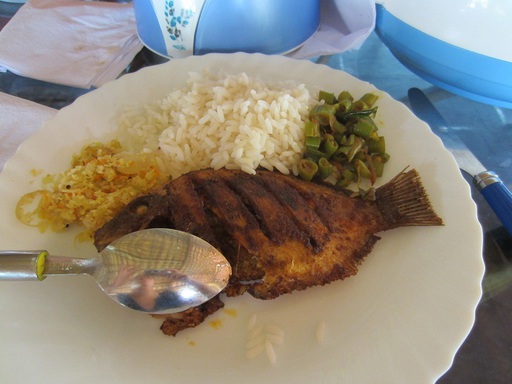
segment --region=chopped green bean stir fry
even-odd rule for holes
[[[320,180],[343,187],[347,187],[354,182],[358,183],[362,178],[369,179],[373,186],[378,176],[382,176],[385,163],[390,159],[385,150],[385,140],[383,136],[379,136],[377,127],[374,120],[377,110],[376,103],[378,96],[372,93],[367,93],[357,100],[347,91],[341,92],[337,97],[332,93],[320,90],[319,95],[320,103],[313,107],[305,124],[305,150],[304,155],[299,164],[299,176],[306,180]]]

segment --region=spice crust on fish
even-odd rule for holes
[[[442,220],[433,209],[416,170],[404,171],[376,190],[374,201],[351,197],[350,192],[333,186],[308,182],[292,176],[261,170],[252,176],[240,170],[197,170],[171,181],[159,191],[135,199],[95,233],[95,244],[99,251],[116,239],[128,233],[147,228],[164,227],[188,232],[204,239],[219,249],[230,262],[233,272],[229,284],[221,295],[236,296],[246,292],[258,299],[272,299],[284,294],[314,286],[323,285],[355,275],[360,264],[379,239],[376,233],[404,226],[426,226],[443,225]],[[219,296],[212,301],[179,314],[157,315],[165,319],[161,329],[167,335],[176,335],[180,330],[198,325],[210,314],[224,306]]]

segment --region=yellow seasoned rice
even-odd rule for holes
[[[113,217],[117,211],[136,197],[162,185],[166,180],[166,175],[157,164],[157,154],[142,154],[136,155],[123,153],[119,142],[112,141],[106,144],[95,143],[85,147],[79,155],[75,156],[69,169],[57,175],[50,175],[46,177],[47,188],[24,195],[17,205],[16,212],[18,218],[26,224],[37,226],[43,231],[49,228],[55,231],[62,231],[71,224],[78,223],[84,225],[87,233],[91,233]],[[38,200],[36,209],[26,211],[27,207],[33,204],[33,200]]]

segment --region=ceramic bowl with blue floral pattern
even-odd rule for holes
[[[306,42],[318,30],[320,15],[320,0],[133,0],[138,34],[145,46],[160,55],[169,58],[178,58],[215,52],[223,53],[240,52],[272,54],[283,54],[294,50]]]

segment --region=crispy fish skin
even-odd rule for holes
[[[354,275],[363,258],[368,255],[379,238],[375,233],[403,226],[430,225],[442,225],[442,221],[433,210],[416,170],[402,172],[389,182],[376,190],[375,202],[349,197],[347,192],[338,188],[304,181],[295,177],[267,171],[258,171],[254,176],[238,170],[203,170],[190,173],[168,183],[160,192],[135,199],[112,220],[95,233],[95,245],[100,250],[117,238],[127,233],[147,228],[163,226],[193,233],[214,245],[223,253],[232,265],[233,273],[225,292],[229,297],[247,292],[258,299],[272,299],[283,294],[317,285],[322,285]],[[174,334],[181,329],[193,326],[187,323],[183,326],[172,327],[166,334]],[[168,327],[175,324],[169,315],[166,321]],[[198,307],[197,312],[204,312],[204,308]]]
[[[180,331],[187,328],[192,328],[200,324],[211,314],[224,307],[224,305],[218,295],[198,307],[190,308],[182,312],[171,315],[153,315],[153,317],[164,319],[160,328],[165,335],[175,335]]]

